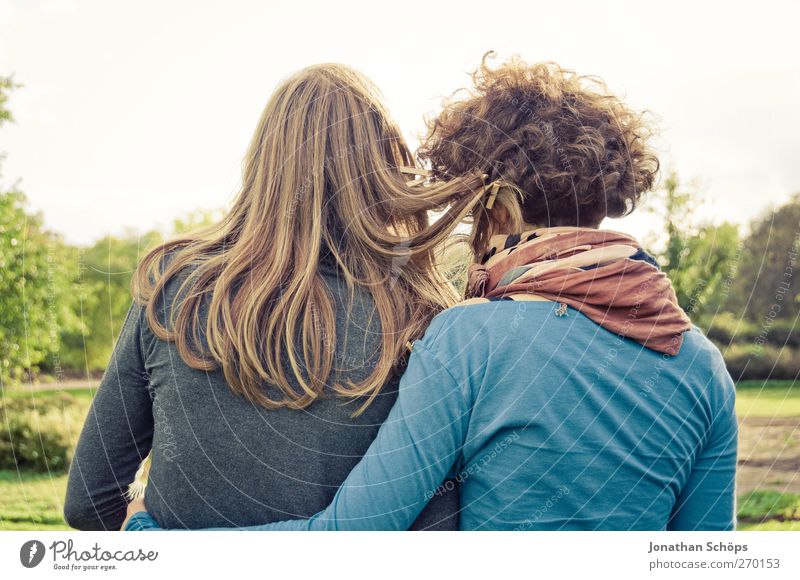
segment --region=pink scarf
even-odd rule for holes
[[[665,354],[676,355],[682,346],[682,334],[691,328],[690,319],[678,304],[671,282],[651,257],[642,250],[634,238],[618,232],[570,227],[534,229],[517,235],[492,237],[489,250],[482,263],[470,265],[467,292],[468,297],[500,298],[515,294],[532,294],[573,307],[607,330],[636,341],[648,348]]]

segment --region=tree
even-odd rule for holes
[[[733,306],[740,315],[766,328],[778,323],[790,325],[797,321],[800,311],[800,193],[793,196],[789,202],[768,212],[752,224],[751,232],[746,241],[734,290],[735,299]]]
[[[697,223],[693,215],[693,203],[697,196],[684,190],[677,175],[673,173],[666,179],[663,189],[656,197],[663,207],[660,216],[664,223],[666,242],[664,250],[657,256],[662,267],[671,280],[680,304],[698,325],[704,326],[710,323],[715,315],[724,307],[731,293],[732,284],[737,277],[738,262],[742,249],[737,226],[726,222],[719,225],[707,223]]]
[[[172,234],[184,234],[202,228],[204,228],[218,222],[223,217],[223,210],[205,210],[199,209],[187,213],[184,217],[178,218],[173,221]]]
[[[63,358],[66,366],[89,373],[103,370],[107,364],[132,299],[130,288],[131,277],[143,255],[164,239],[158,231],[151,231],[140,235],[131,231],[120,237],[106,236],[89,247],[78,251],[78,275],[73,284],[78,299],[72,305],[76,317],[80,319],[80,326],[74,327],[62,336],[65,346]],[[185,217],[174,220],[171,234],[183,234],[195,229],[211,225],[221,216],[219,211],[198,210],[187,213]]]
[[[36,372],[41,365],[47,367],[56,373],[61,373],[60,348],[60,334],[62,329],[76,324],[67,306],[69,282],[73,274],[70,268],[69,250],[60,237],[44,229],[41,216],[28,211],[26,197],[15,184],[7,188],[0,182],[0,385],[21,380],[27,373]],[[6,106],[9,92],[16,86],[10,78],[0,77],[0,126],[14,119]]]
[[[12,77],[6,77],[0,76],[0,127],[7,122],[13,121],[13,117],[6,105],[11,91],[19,86],[14,82]]]
[[[71,368],[91,372],[103,370],[107,364],[123,322],[132,300],[130,289],[131,277],[142,255],[162,239],[159,233],[153,231],[140,236],[131,232],[121,237],[109,236],[103,238],[90,247],[78,251],[78,274],[73,283],[78,299],[71,305],[75,314],[81,321],[81,326],[63,334],[65,348],[64,362]]]

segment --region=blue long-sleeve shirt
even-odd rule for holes
[[[719,352],[696,328],[686,333],[678,356],[663,355],[607,331],[571,308],[565,317],[556,315],[553,302],[501,301],[451,308],[435,318],[423,338],[416,342],[400,387],[397,402],[365,456],[349,475],[327,509],[306,520],[293,520],[240,529],[277,530],[406,530],[430,498],[440,493],[447,474],[460,481],[460,528],[466,530],[661,530],[726,530],[734,528],[734,490],[737,444],[734,386]],[[133,517],[127,529],[155,529],[155,522],[144,513]]]

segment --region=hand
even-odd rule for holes
[[[143,498],[137,498],[128,504],[126,517],[121,526],[120,531],[124,531],[126,526],[132,515],[136,513],[143,512],[147,511]]]

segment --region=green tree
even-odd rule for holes
[[[15,184],[7,187],[0,181],[0,385],[21,380],[28,373],[36,372],[41,366],[57,373],[61,372],[60,349],[60,335],[63,329],[72,327],[76,322],[68,305],[69,282],[72,276],[70,250],[60,237],[44,229],[41,215],[28,211],[26,197]],[[10,78],[0,77],[0,126],[14,119],[6,106],[9,92],[16,86]]]
[[[0,384],[22,379],[26,374],[43,370],[57,375],[66,370],[86,373],[104,370],[131,302],[130,283],[132,275],[142,255],[164,238],[154,231],[139,235],[129,231],[121,236],[107,236],[86,249],[67,246],[61,237],[43,228],[42,215],[28,211],[26,197],[15,185],[6,189],[0,181]],[[210,225],[221,217],[221,211],[196,210],[173,222],[172,233],[179,234]],[[10,91],[17,86],[10,78],[0,77],[0,126],[14,120],[6,105]]]
[[[73,305],[75,315],[81,319],[80,327],[64,334],[65,351],[64,360],[70,367],[88,372],[103,370],[106,366],[132,300],[130,289],[131,278],[141,256],[163,239],[156,231],[140,235],[130,232],[120,237],[106,236],[93,245],[78,252],[78,275],[72,285],[77,289],[78,299]]]
[[[662,268],[672,281],[679,303],[701,327],[710,323],[725,305],[731,293],[732,285],[737,278],[738,264],[742,249],[737,226],[726,222],[720,225],[698,222],[694,217],[693,206],[697,196],[684,190],[677,175],[673,172],[665,181],[664,187],[655,197],[662,211],[655,210],[664,223],[666,241],[664,249],[657,255]]]
[[[28,210],[26,197],[15,184],[8,187],[0,182],[0,385],[18,381],[42,368],[57,375],[63,371],[61,333],[76,328],[79,323],[70,305],[71,298],[70,285],[75,275],[73,249],[67,246],[61,237],[44,229],[41,215]],[[10,78],[0,77],[0,126],[14,119],[6,107],[9,92],[17,86]]]
[[[73,283],[75,298],[71,306],[80,323],[63,334],[64,352],[62,356],[65,366],[88,374],[101,371],[106,367],[131,301],[130,282],[139,261],[144,254],[164,239],[157,230],[141,234],[131,231],[119,236],[107,236],[99,240],[90,247],[77,250],[77,275]],[[181,234],[210,225],[220,218],[221,211],[195,210],[173,221],[171,235]]]
[[[207,227],[219,221],[223,215],[223,211],[219,209],[215,210],[209,210],[199,209],[187,213],[184,217],[177,218],[173,221],[172,230],[172,234],[184,234],[198,229]]]
[[[734,308],[739,315],[760,325],[771,326],[775,323],[793,325],[800,315],[800,193],[793,196],[789,202],[768,212],[752,224],[750,234],[745,241],[738,278],[734,287]]]
[[[7,122],[13,121],[13,117],[10,111],[7,107],[7,104],[9,97],[11,91],[19,86],[14,82],[12,77],[6,77],[0,76],[0,126]]]

